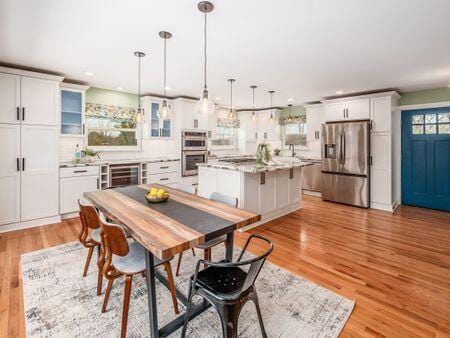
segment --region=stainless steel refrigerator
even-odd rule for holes
[[[322,125],[322,199],[347,204],[368,208],[369,206],[370,182],[370,135],[369,120],[355,121],[331,122]]]

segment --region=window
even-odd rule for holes
[[[86,122],[88,146],[95,147],[134,147],[138,146],[137,131],[137,125],[135,120],[136,112],[136,108],[114,106],[86,103]]]
[[[211,146],[236,146],[237,131],[240,125],[240,121],[236,119],[222,118],[217,118],[217,125],[216,134],[215,138],[211,140]]]
[[[307,140],[307,125],[308,124],[299,122],[300,123],[286,124],[284,127],[284,133],[285,145],[293,144],[295,145],[306,146],[308,145]]]
[[[450,134],[450,113],[446,112],[441,113],[418,114],[412,115],[412,134],[416,135],[431,134]]]

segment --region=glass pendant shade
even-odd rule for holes
[[[213,101],[209,99],[208,90],[205,88],[203,91],[202,96],[199,100],[196,105],[196,111],[201,114],[208,115],[206,114],[211,114],[215,111],[215,106]]]
[[[139,107],[137,110],[136,118],[136,122],[139,123],[144,123],[144,111],[143,109]]]
[[[166,99],[163,99],[161,104],[157,112],[159,118],[163,120],[170,120],[172,116],[172,112],[170,108]]]
[[[273,113],[271,113],[269,121],[271,122],[269,123],[273,123],[274,121]]]
[[[256,119],[256,115],[254,110],[252,113],[252,121],[254,121],[255,123]]]

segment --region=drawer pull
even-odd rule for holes
[[[160,181],[165,181],[169,180],[169,178],[160,178]]]
[[[170,167],[168,166],[164,166],[160,167],[160,169],[167,169]]]
[[[87,170],[75,170],[74,173],[87,173]]]

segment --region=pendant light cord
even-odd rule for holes
[[[253,113],[255,113],[255,87],[253,87],[252,90],[252,103]]]
[[[205,11],[204,16],[204,87],[206,90],[207,86],[207,45],[207,15]]]
[[[141,81],[141,58],[139,55],[138,60],[138,106],[139,114],[141,109],[140,99]]]
[[[164,86],[163,91],[164,99],[166,96],[166,48],[167,38],[164,38]]]

